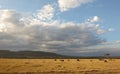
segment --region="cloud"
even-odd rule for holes
[[[106,33],[106,31],[101,29],[99,29],[95,32],[97,32],[97,34],[102,34]]]
[[[0,11],[0,43],[1,41],[0,45],[1,49],[6,50],[36,50],[60,53],[64,53],[66,54],[70,53],[74,53],[74,54],[81,51],[86,47],[95,46],[103,43],[107,41],[99,36],[104,33],[104,30],[99,27],[101,25],[94,23],[97,22],[98,21],[98,17],[95,16],[91,19],[95,21],[95,22],[92,22],[86,21],[82,23],[76,23],[71,21],[67,22],[61,22],[61,20],[53,20],[54,14],[54,8],[50,5],[46,5],[38,11],[28,16],[24,16],[24,15],[14,10],[2,9]],[[85,49],[84,51],[85,53]],[[86,51],[88,51],[87,49]]]
[[[0,31],[3,32],[9,32],[7,31],[11,32],[15,32],[16,30],[20,30],[18,29],[24,26],[24,24],[20,21],[21,17],[21,14],[20,14],[13,10],[1,9],[0,12],[1,16],[0,14]]]
[[[54,14],[54,9],[52,5],[45,5],[42,9],[38,10],[37,15],[36,15],[38,19],[46,21],[44,20],[51,20],[53,18]]]
[[[85,4],[95,1],[93,0],[58,0],[59,7],[61,12],[67,11],[68,10],[72,8],[75,8],[84,4]]]
[[[120,40],[117,40],[116,43],[120,44]]]
[[[101,19],[97,16],[95,16],[89,19],[88,20],[88,21],[94,23],[92,22],[97,22]]]
[[[101,38],[99,38],[99,36],[96,32],[96,24],[92,23],[85,23],[87,22],[82,23],[66,22],[60,22],[56,20],[50,21],[45,21],[38,18],[34,17],[29,18],[29,16],[25,18],[25,17],[15,11],[9,10],[1,10],[0,14],[1,13],[2,13],[0,17],[1,17],[0,23],[2,27],[3,23],[5,25],[4,29],[7,29],[7,31],[4,31],[0,33],[1,34],[0,38],[1,42],[0,45],[2,49],[17,50],[36,50],[49,51],[53,51],[59,53],[60,51],[62,52],[69,51],[70,48],[70,52],[71,51],[77,51],[73,48],[77,49],[89,46],[92,46],[100,44],[105,40]],[[33,15],[37,15],[39,14],[35,14]],[[72,48],[74,49],[71,50],[71,48]],[[34,21],[35,23],[32,22]],[[97,27],[99,28],[98,25]],[[26,25],[27,24],[29,25]]]
[[[115,30],[113,28],[109,28],[108,31],[111,32]]]
[[[0,32],[6,32],[7,30],[5,25],[1,23],[0,28]]]

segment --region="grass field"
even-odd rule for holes
[[[113,60],[105,59],[108,61],[97,59],[78,59],[80,60],[74,59],[0,59],[0,74],[120,74],[120,59],[111,59]]]

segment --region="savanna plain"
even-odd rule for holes
[[[0,59],[0,74],[120,74],[120,59]]]

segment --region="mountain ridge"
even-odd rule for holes
[[[102,58],[106,58],[103,56],[73,56],[63,55],[51,52],[37,51],[16,51],[4,50],[0,50],[0,58],[13,58],[18,59],[16,58],[21,59],[64,59],[62,58],[67,59],[75,59],[79,58],[84,59],[97,59],[100,58],[98,59]],[[109,56],[109,58],[119,58],[120,60],[120,56]]]
[[[47,58],[72,58],[72,56],[62,55],[55,53],[50,52],[38,51],[14,51],[4,50],[0,50],[0,58],[34,58],[32,59],[37,58],[42,58],[40,59],[44,58],[42,59]]]

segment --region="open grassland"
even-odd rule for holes
[[[111,59],[113,60],[105,59],[108,61],[97,59],[0,59],[0,74],[120,74],[120,59]]]

